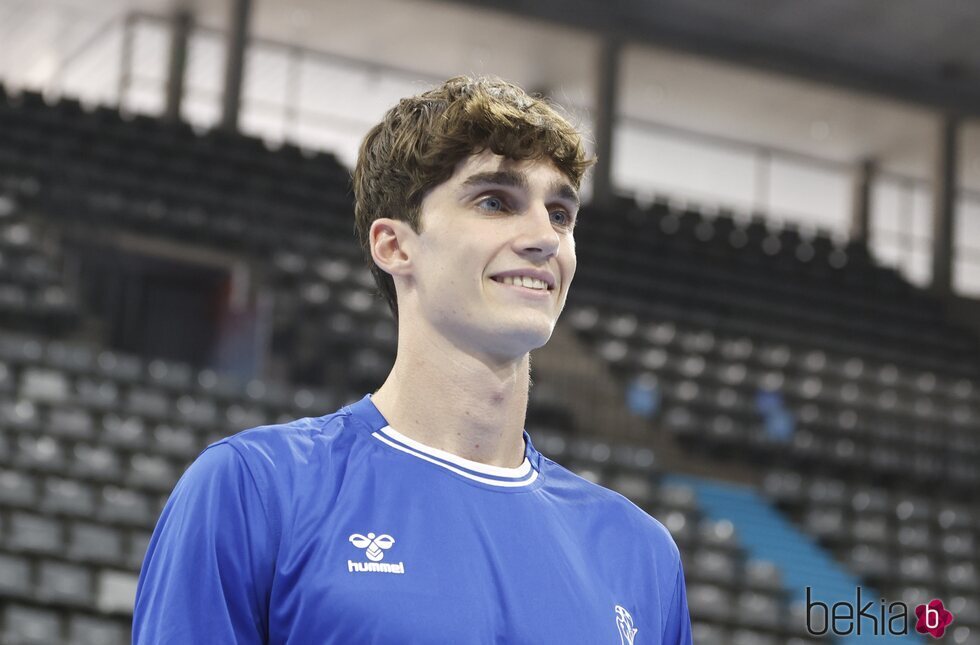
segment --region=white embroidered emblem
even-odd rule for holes
[[[634,639],[638,629],[634,625],[632,617],[626,609],[619,605],[615,605],[616,618],[616,622],[621,639],[621,645],[634,645]]]
[[[396,542],[391,536],[384,534],[377,536],[372,532],[365,536],[357,533],[353,534],[349,537],[349,541],[357,548],[364,548],[366,557],[373,562],[378,562],[382,560],[384,556],[383,549],[388,549]]]
[[[371,562],[356,562],[348,559],[347,565],[349,573],[382,573],[405,574],[405,567],[404,562],[391,563],[380,561],[384,559],[384,550],[391,548],[396,543],[392,536],[385,534],[377,535],[373,532],[366,535],[355,533],[349,537],[349,542],[354,546],[360,549],[365,549],[365,555]]]

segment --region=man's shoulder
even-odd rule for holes
[[[605,521],[613,525],[627,529],[634,538],[643,536],[653,544],[659,553],[668,553],[679,558],[679,551],[669,531],[663,524],[622,494],[587,479],[549,459],[545,458],[552,467],[551,479],[590,507],[591,511],[602,515]]]
[[[307,462],[319,451],[336,449],[350,444],[354,437],[350,430],[352,423],[356,423],[346,406],[336,411],[319,417],[306,417],[284,422],[258,426],[246,429],[212,443],[204,450],[209,450],[222,445],[232,448],[252,468],[267,466],[282,468],[298,462]]]

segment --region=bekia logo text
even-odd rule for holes
[[[824,602],[812,599],[812,587],[806,587],[806,629],[811,635],[822,636],[830,632],[838,636],[871,634],[876,635],[907,635],[909,631],[909,610],[906,603],[897,601],[887,604],[883,598],[877,605],[872,601],[863,602],[862,588],[858,585],[854,603],[843,601],[835,602],[831,607]],[[940,599],[934,599],[928,603],[916,606],[914,612],[916,620],[915,631],[922,634],[928,634],[934,638],[941,638],[953,620],[953,616],[944,606]]]

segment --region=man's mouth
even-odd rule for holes
[[[552,289],[545,281],[527,276],[495,276],[490,279],[500,283],[511,286],[522,287],[528,289],[539,291],[551,291]]]

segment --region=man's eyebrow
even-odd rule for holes
[[[461,185],[465,188],[488,185],[496,185],[512,187],[527,190],[529,186],[525,173],[511,170],[502,170],[477,173],[467,178]],[[576,208],[580,206],[580,200],[577,192],[570,184],[563,182],[557,182],[551,186],[549,192],[574,204]]]
[[[580,205],[580,199],[576,190],[568,183],[562,182],[552,186],[551,193],[574,204],[577,209]]]
[[[509,170],[502,170],[500,171],[492,171],[477,173],[467,178],[463,183],[463,187],[469,187],[493,184],[524,189],[528,188],[527,176],[523,173]]]

